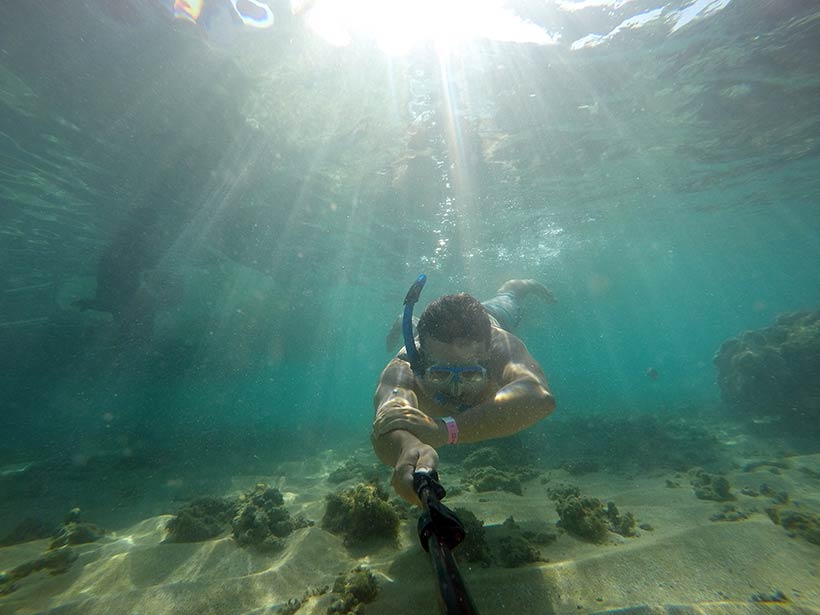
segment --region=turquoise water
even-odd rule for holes
[[[285,2],[238,3],[209,1],[197,19],[158,0],[75,0],[61,3],[7,2],[0,6],[0,377],[4,421],[0,465],[123,450],[161,463],[247,466],[260,459],[291,459],[340,446],[367,446],[375,384],[389,356],[383,340],[408,288],[420,271],[430,277],[420,305],[441,294],[465,290],[484,300],[507,278],[535,278],[550,287],[559,302],[550,306],[529,302],[519,333],[548,375],[559,406],[554,416],[534,429],[549,433],[549,423],[600,414],[675,417],[724,413],[711,359],[725,339],[772,324],[779,313],[816,309],[820,300],[820,30],[820,13],[813,2],[508,2],[513,24],[501,35],[499,14],[465,11],[458,22],[478,29],[453,42],[454,25],[426,31],[438,13],[423,14],[407,41],[350,9],[351,23],[330,15],[336,30],[319,27],[323,1],[291,11]],[[109,313],[79,310],[74,302],[96,296],[99,263],[113,262],[119,284],[138,284],[143,271],[160,269],[175,279],[154,289],[164,301],[152,325],[124,343]]]

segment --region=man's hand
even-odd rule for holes
[[[445,445],[448,441],[448,436],[446,426],[441,420],[434,418],[415,408],[402,407],[400,408],[391,408],[383,410],[375,420],[373,426],[374,436],[379,437],[394,430],[403,430],[413,434],[424,443],[434,448]]]
[[[437,470],[439,461],[438,456],[434,448],[425,444],[419,444],[402,449],[395,467],[391,483],[398,495],[412,504],[420,506],[421,504],[413,488],[413,474],[417,471],[424,471],[428,472]]]

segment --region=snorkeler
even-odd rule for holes
[[[382,373],[374,398],[375,415],[371,440],[377,457],[394,468],[392,483],[398,495],[411,502],[419,503],[413,488],[413,472],[435,471],[438,465],[437,448],[446,444],[469,443],[511,435],[529,427],[551,414],[556,406],[542,368],[530,354],[521,340],[510,332],[520,321],[520,302],[528,294],[538,295],[550,303],[555,301],[552,292],[534,280],[511,280],[502,285],[494,298],[482,303],[466,293],[443,296],[432,302],[421,315],[416,326],[418,345],[413,334],[412,306],[417,300],[426,279],[422,274],[407,294],[402,324],[405,346],[389,363]]]

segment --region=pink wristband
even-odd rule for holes
[[[458,442],[459,432],[458,426],[456,422],[452,416],[448,416],[440,418],[445,424],[447,429],[448,435],[448,444],[454,445]]]

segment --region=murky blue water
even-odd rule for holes
[[[237,2],[206,0],[203,10],[151,0],[75,0],[59,3],[7,2],[0,7],[0,383],[3,408],[2,464],[64,456],[81,460],[99,451],[166,452],[178,463],[297,456],[349,440],[367,445],[375,381],[389,356],[383,342],[408,286],[421,271],[430,277],[421,302],[463,289],[485,300],[508,277],[536,278],[553,289],[556,305],[529,304],[519,334],[547,372],[558,402],[554,422],[590,413],[675,415],[721,407],[712,357],[722,342],[744,330],[768,326],[781,312],[815,309],[820,299],[820,70],[820,13],[813,2],[735,1],[509,2],[506,11],[472,8],[440,28],[431,27],[438,13],[423,3],[398,18],[416,24],[409,34],[340,3]],[[110,312],[136,309],[143,323],[121,329]],[[83,310],[75,302],[102,294],[109,311]],[[148,288],[151,310],[132,307],[136,292]],[[110,288],[96,282],[102,267]]]

